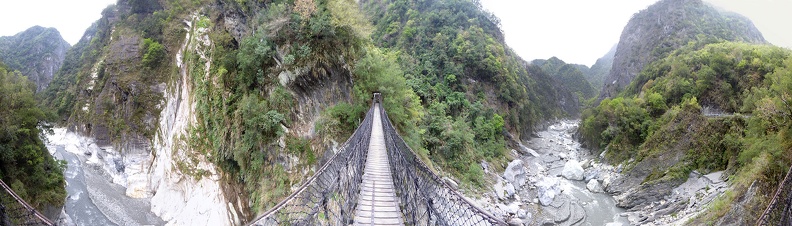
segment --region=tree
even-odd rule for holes
[[[24,199],[35,207],[40,208],[50,205],[58,207],[62,206],[66,198],[65,183],[63,175],[64,163],[55,160],[49,153],[40,138],[42,133],[50,128],[43,122],[54,117],[37,106],[33,93],[36,86],[24,76],[16,72],[9,72],[1,62],[0,64],[0,178],[8,184]]]

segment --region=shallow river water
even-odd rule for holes
[[[489,205],[491,210],[507,219],[511,224],[546,225],[630,225],[624,209],[617,207],[613,197],[603,192],[593,192],[587,189],[587,182],[594,180],[600,183],[618,175],[613,166],[599,163],[598,159],[574,139],[578,121],[564,120],[551,125],[520,145],[520,150],[513,150],[517,158],[511,162],[504,173],[500,174],[494,190],[497,200],[495,206]],[[572,180],[562,176],[566,164],[579,166],[582,170],[575,174],[584,178],[581,180]],[[524,178],[525,184],[521,185],[521,179],[516,178]],[[509,195],[511,191],[515,195]]]
[[[66,191],[68,195],[60,222],[65,225],[162,225],[166,223],[150,211],[150,198],[137,199],[126,196],[126,187],[113,182],[113,177],[106,172],[100,151],[91,149],[84,138],[72,134],[68,134],[62,129],[56,129],[56,135],[48,137],[49,142],[47,147],[56,159],[67,161],[67,169],[63,172],[67,183]]]

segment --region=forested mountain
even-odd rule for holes
[[[66,199],[65,182],[63,174],[64,163],[55,160],[50,154],[41,139],[41,134],[50,128],[45,121],[51,120],[52,116],[38,107],[34,94],[36,85],[18,71],[12,70],[0,61],[0,178],[8,185],[22,198],[30,204],[40,210],[55,210],[57,216]]]
[[[586,74],[590,73],[590,69],[584,65],[568,64],[561,60],[555,57],[552,57],[546,60],[533,60],[532,64],[538,65],[542,70],[558,82],[565,85],[568,89],[579,97],[579,102],[583,103],[588,99],[593,97],[597,94],[595,90],[587,79]]]
[[[615,96],[636,77],[645,66],[654,61],[668,56],[674,50],[686,45],[690,42],[712,42],[716,40],[736,41],[756,43],[767,43],[751,21],[740,15],[728,12],[721,12],[700,0],[661,0],[633,16],[623,30],[614,58],[613,65],[600,95],[600,99]]]
[[[533,127],[544,120],[577,112],[578,98],[536,66],[528,64],[517,56],[504,42],[498,19],[486,12],[474,1],[429,1],[419,2],[402,0],[392,1],[371,0],[360,2],[367,16],[374,22],[372,37],[375,44],[398,52],[397,63],[403,68],[407,82],[419,98],[426,112],[419,125],[421,145],[436,163],[461,173],[467,172],[470,178],[476,178],[476,164],[482,160],[499,162],[498,158],[503,158],[504,136],[501,132],[500,125],[516,139],[521,139],[532,133]]]
[[[70,44],[66,42],[55,28],[46,28],[38,26],[34,26],[13,36],[8,36],[0,37],[0,60],[4,61],[10,69],[19,71],[30,79],[36,86],[35,92],[43,91],[50,83],[54,75],[60,68],[64,60],[66,52],[70,47]]]
[[[597,94],[601,91],[605,84],[605,79],[608,75],[612,67],[617,46],[613,46],[610,51],[596,61],[594,65],[586,72],[584,72],[586,80],[590,83],[595,90]]]
[[[768,205],[769,199],[765,194],[773,194],[792,160],[789,156],[792,108],[787,100],[792,89],[792,51],[764,44],[762,37],[745,18],[732,14],[716,12],[699,1],[662,1],[635,15],[622,35],[610,77],[605,82],[604,98],[598,105],[584,111],[580,129],[581,137],[592,149],[601,151],[609,163],[624,166],[624,176],[607,186],[606,191],[617,196],[618,205],[627,209],[659,210],[685,204],[674,200],[661,207],[653,205],[687,180],[691,173],[725,172],[730,184],[729,190],[690,223],[711,225],[734,224],[739,225],[754,224],[758,215]],[[695,32],[664,40],[646,36],[646,23],[638,23],[652,15],[673,15],[669,18],[688,18],[665,23],[666,30],[682,29]],[[635,44],[661,42],[660,47],[649,51]],[[625,52],[635,51],[632,58],[624,56]],[[639,74],[628,76],[631,70],[640,70]]]

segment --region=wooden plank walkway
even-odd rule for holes
[[[372,132],[369,147],[358,203],[355,215],[355,225],[404,225],[397,197],[396,197],[385,145],[382,122],[379,107],[375,106],[373,118]]]

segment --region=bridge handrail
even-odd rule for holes
[[[6,194],[12,197],[11,198],[15,200],[16,204],[12,203],[14,202],[8,204],[13,205],[20,205],[17,207],[9,210],[4,204],[6,200],[0,196],[0,219],[0,225],[6,225],[6,220],[12,220],[4,218],[7,216],[14,218],[16,221],[20,221],[24,223],[14,223],[21,225],[46,225],[51,226],[55,224],[47,218],[42,214],[26,202],[20,197],[6,184],[0,179],[0,187],[2,187]],[[6,213],[8,212],[13,212],[10,214]]]
[[[792,187],[792,171],[792,167],[791,165],[783,180],[779,185],[770,203],[762,214],[758,219],[756,225],[792,225],[792,194],[790,194]]]
[[[400,136],[391,122],[384,107],[380,105],[380,110],[390,164],[393,171],[394,183],[397,195],[402,201],[402,210],[407,223],[411,225],[507,225],[504,221],[497,218],[474,204],[432,171],[424,162],[419,159],[415,153]],[[462,208],[455,211],[441,211],[437,209],[448,209],[450,208]],[[437,197],[446,200],[436,200],[429,196],[436,193]],[[404,165],[411,166],[415,169],[405,169]],[[436,201],[446,202],[444,206]]]
[[[348,203],[357,200],[359,186],[362,181],[363,162],[365,161],[370,138],[372,121],[375,103],[372,103],[372,107],[368,111],[364,120],[351,136],[341,145],[340,150],[331,157],[316,173],[303,183],[297,191],[293,193],[256,219],[251,221],[251,225],[280,225],[285,224],[310,225],[323,224],[344,225],[353,221],[354,203]],[[346,164],[346,176],[350,177],[351,181],[343,181],[348,188],[344,189],[347,197],[340,197],[345,202],[337,206],[330,207],[344,208],[338,214],[327,211],[329,199],[328,193],[342,191],[338,188],[342,182],[341,177],[345,176],[340,169],[333,170],[332,168],[342,168],[341,163]],[[314,207],[309,207],[307,213],[304,208],[309,204],[295,202],[306,199],[313,202]],[[322,193],[323,197],[313,197],[315,193],[305,194],[308,189],[312,189],[317,193]],[[287,217],[287,219],[278,219],[284,215],[288,216],[295,215],[300,215],[303,217]],[[290,205],[295,205],[295,210],[287,210]],[[320,208],[324,208],[324,216],[320,216]],[[328,179],[335,180],[335,182],[326,183]],[[350,163],[354,164],[353,169],[349,169]],[[337,161],[344,157],[347,161]],[[328,175],[336,172],[338,175]],[[308,197],[300,197],[303,195],[308,195]],[[318,182],[322,182],[321,186]],[[322,200],[314,200],[318,198]]]

